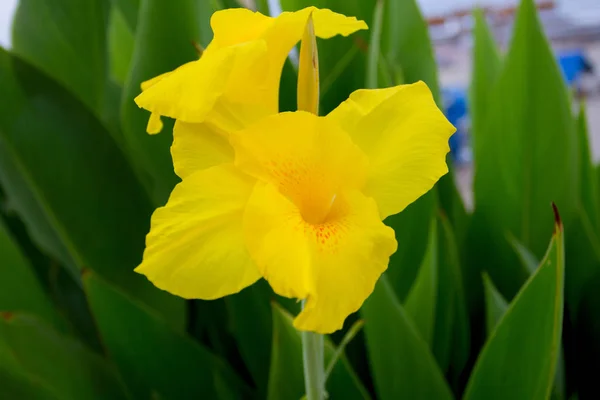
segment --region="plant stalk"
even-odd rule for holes
[[[312,332],[302,331],[303,358],[304,374],[306,396],[306,400],[324,400],[325,388],[324,347],[324,340],[323,335]]]

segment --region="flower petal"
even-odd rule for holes
[[[326,117],[336,122],[349,132],[354,142],[362,149],[369,159],[369,171],[364,193],[376,200],[382,219],[388,216],[399,212],[433,187],[437,180],[448,171],[445,158],[449,150],[448,139],[456,130],[448,121],[436,105],[428,88],[422,81],[414,84],[374,91],[362,90],[355,92],[343,103]]]
[[[315,225],[305,222],[296,206],[269,183],[257,183],[248,204],[244,218],[245,237],[248,249],[262,275],[270,284],[275,292],[283,296],[307,299],[304,309],[294,322],[295,328],[323,333],[330,333],[341,328],[346,317],[359,308],[372,291],[377,280],[387,267],[390,255],[395,251],[397,246],[393,230],[382,223],[375,202],[356,191],[346,191],[338,195],[328,218],[324,223]]]
[[[263,116],[277,111],[276,104],[267,104],[267,93],[264,85],[268,61],[266,57],[266,45],[264,41],[258,40],[205,53],[199,60],[187,63],[156,81],[152,80],[143,85],[147,88],[134,100],[139,106],[157,114],[166,116],[186,122],[199,123],[211,118],[228,121],[234,120],[238,125],[243,126]]]
[[[305,218],[314,222],[325,217],[335,196],[342,190],[362,188],[365,181],[366,159],[360,150],[352,142],[346,132],[326,119],[307,112],[298,111],[278,114],[267,117],[246,129],[232,134],[230,140],[235,150],[235,165],[250,175],[273,184],[301,210]]]
[[[210,167],[228,163],[233,163],[234,159],[234,154],[233,149],[229,143],[227,133],[209,123],[203,123],[195,124],[178,121],[176,121],[173,132],[173,143],[171,150],[175,172],[180,178],[184,179],[188,176],[196,172]]]
[[[189,176],[176,186],[167,204],[154,212],[151,222],[151,229],[146,239],[146,248],[144,252],[143,261],[136,271],[145,275],[159,288],[185,298],[214,299],[237,292],[255,282],[261,276],[246,251],[242,226],[243,212],[254,183],[252,179],[238,172],[231,165],[210,168]]]

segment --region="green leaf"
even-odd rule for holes
[[[579,184],[577,158],[577,138],[574,132],[569,100],[564,81],[548,42],[544,37],[533,0],[523,0],[517,14],[513,41],[503,67],[494,85],[489,88],[488,95],[495,105],[485,113],[484,130],[477,135],[475,150],[476,168],[474,182],[474,190],[476,209],[473,219],[472,245],[478,248],[473,263],[486,266],[498,288],[507,298],[511,298],[526,277],[518,262],[510,259],[504,234],[510,232],[537,257],[542,257],[546,246],[545,239],[552,231],[552,224],[547,217],[546,209],[548,204],[555,202],[561,210],[566,224],[572,220],[579,193]],[[497,253],[497,258],[488,256]]]
[[[50,2],[43,0],[21,0],[14,17],[12,43],[13,51],[27,61],[59,82],[65,87],[90,109],[96,111],[101,110],[107,73],[106,46],[106,25],[108,17],[108,6],[106,0],[57,0]]]
[[[404,301],[417,275],[420,266],[425,254],[429,236],[429,231],[435,208],[435,193],[431,190],[413,203],[400,213],[390,216],[383,222],[394,229],[397,242],[401,244],[396,252],[391,256],[387,272],[387,278],[399,297],[400,301]]]
[[[43,400],[59,400],[59,397],[53,394],[51,390],[34,381],[23,373],[8,369],[4,369],[0,367],[0,394],[3,398],[12,399]]]
[[[468,360],[470,348],[470,329],[463,286],[462,276],[456,242],[449,220],[443,214],[438,216],[438,246],[439,250],[438,263],[438,277],[435,328],[432,350],[440,367],[443,371],[448,370],[450,375],[454,380],[458,379]]]
[[[127,384],[135,398],[151,398],[158,395],[162,398],[174,399],[203,398],[219,398],[219,387],[224,384],[239,396],[247,392],[245,386],[224,362],[186,336],[173,330],[157,315],[150,309],[130,298],[89,271],[83,276],[84,285],[90,306],[105,345],[123,376],[127,377]]]
[[[225,299],[231,320],[231,330],[236,339],[240,353],[258,389],[258,398],[266,398],[271,348],[272,320],[270,302],[273,301],[272,292],[265,280],[260,281],[236,294],[226,297]]]
[[[46,395],[52,392],[57,398],[77,400],[82,399],[127,399],[124,388],[114,369],[101,358],[70,338],[64,337],[32,317],[21,314],[5,314],[0,319],[0,371],[12,371],[28,378],[37,385],[43,387]]]
[[[202,4],[207,3],[194,0],[182,0],[175,2],[169,2],[162,0],[141,0],[135,40],[135,45],[130,71],[125,84],[121,106],[122,116],[122,129],[129,151],[141,168],[149,174],[149,181],[145,183],[156,205],[164,205],[170,192],[177,181],[173,168],[169,147],[172,142],[172,124],[167,123],[160,134],[151,136],[145,133],[150,113],[137,107],[133,99],[141,93],[141,83],[158,75],[172,70],[187,62],[198,58],[193,42],[202,43],[200,36],[202,29],[200,14],[200,7],[205,8]]]
[[[373,22],[371,28],[371,35],[369,45],[366,70],[366,80],[365,87],[368,88],[373,89],[378,87],[378,71],[380,64],[380,46],[382,30],[384,4],[383,0],[377,0],[373,16]]]
[[[48,297],[41,286],[28,262],[15,243],[2,223],[0,221],[0,310],[5,311],[21,311],[31,313],[43,319],[49,323],[54,324],[59,322],[59,318],[55,311],[52,307]]]
[[[536,257],[532,254],[530,250],[528,249],[522,244],[513,236],[510,233],[508,236],[508,241],[512,247],[514,251],[521,263],[524,270],[531,274],[538,268],[539,262]]]
[[[452,395],[437,364],[426,343],[420,336],[417,330],[396,297],[384,274],[375,287],[374,291],[364,304],[361,313],[365,321],[365,330],[368,355],[377,395],[381,399],[453,399]]]
[[[579,145],[579,162],[581,182],[580,191],[580,201],[574,221],[568,225],[569,234],[566,240],[567,250],[566,254],[567,262],[570,267],[566,272],[566,295],[567,303],[573,319],[577,319],[581,298],[586,295],[584,287],[589,286],[589,282],[596,274],[600,273],[600,224],[599,194],[598,190],[599,185],[597,172],[592,163],[585,109],[585,104],[581,103],[576,122]]]
[[[139,8],[141,0],[111,0],[114,8],[118,8],[118,9],[124,18],[129,28],[130,32],[135,32],[137,27],[138,13]]]
[[[469,381],[465,394],[464,399],[548,399],[555,377],[556,367],[559,356],[561,339],[563,312],[564,254],[563,226],[555,209],[555,231],[545,257],[536,271],[521,289],[492,333],[481,353]]]
[[[588,130],[585,103],[581,103],[576,122],[579,146],[579,155],[581,179],[581,200],[583,209],[586,213],[595,232],[600,231],[600,213],[598,207],[599,202],[598,187],[598,178],[593,163],[589,140],[589,134]]]
[[[293,317],[280,306],[273,302],[273,337],[269,378],[269,383],[267,399],[275,400],[282,399],[299,399],[305,394],[301,334],[293,326]],[[343,355],[340,360],[334,367],[326,385],[326,389],[331,399],[368,399],[370,398]],[[327,338],[325,338],[325,364],[327,364],[335,352],[335,348]]]
[[[415,0],[386,0],[385,4],[383,30],[381,45],[382,52],[389,65],[396,66],[395,69],[401,69],[404,83],[412,83],[422,80],[428,85],[439,104],[439,90],[436,64],[432,45],[429,36],[428,26],[421,13]]]
[[[438,237],[436,220],[433,218],[430,224],[429,237],[426,253],[421,265],[416,279],[408,295],[404,306],[407,314],[411,316],[412,320],[419,331],[422,339],[431,347],[433,339],[434,329],[436,314],[436,307],[438,284]]]
[[[472,120],[473,141],[475,146],[478,146],[478,136],[485,134],[485,128],[484,124],[487,106],[487,103],[491,98],[488,93],[493,86],[500,72],[501,66],[500,56],[495,41],[494,37],[486,21],[483,9],[476,9],[473,14],[474,18],[474,27],[473,31],[474,41],[472,63],[472,78],[470,90],[469,103],[470,113]]]
[[[145,278],[133,272],[134,267],[140,262],[151,209],[148,199],[120,150],[98,120],[65,90],[30,66],[0,49],[0,84],[4,94],[0,99],[0,178],[8,199],[27,227],[30,235],[42,250],[57,260],[70,271],[75,280],[79,281],[80,268],[90,268],[163,313],[176,325],[182,326],[184,317],[182,301],[153,287]]]
[[[484,272],[483,277],[485,297],[486,315],[486,329],[488,337],[492,335],[498,323],[505,313],[508,308],[508,303],[496,288],[488,275]]]
[[[117,7],[111,7],[108,31],[108,45],[109,49],[110,71],[112,79],[121,85],[125,82],[130,67],[130,63],[133,52],[134,42],[132,31],[128,27],[127,22],[121,12]]]

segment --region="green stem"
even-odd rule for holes
[[[324,351],[324,340],[323,335],[312,332],[302,331],[303,357],[306,397],[307,400],[324,400],[325,386]]]

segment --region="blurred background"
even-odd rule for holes
[[[600,369],[600,73],[600,0],[533,1],[391,0],[0,0],[0,178],[0,399],[242,399],[299,400],[304,393],[301,340],[290,320],[299,311],[297,301],[276,296],[264,280],[234,295],[213,301],[184,300],[157,289],[133,270],[140,262],[152,210],[163,205],[177,182],[170,154],[172,122],[166,119],[161,135],[146,135],[148,113],[134,104],[141,82],[199,57],[193,44],[208,45],[212,37],[208,20],[216,10],[244,5],[273,15],[314,5],[366,20],[371,30],[320,41],[321,115],[331,111],[354,90],[425,81],[437,102],[458,131],[451,139],[451,169],[430,192],[384,222],[395,230],[399,246],[369,300],[347,320],[343,329],[326,338],[326,358],[338,353],[327,387],[331,399],[467,399],[572,400],[600,398],[596,372]],[[282,70],[279,110],[295,110],[297,73],[291,60]],[[551,211],[555,202],[563,222]]]

